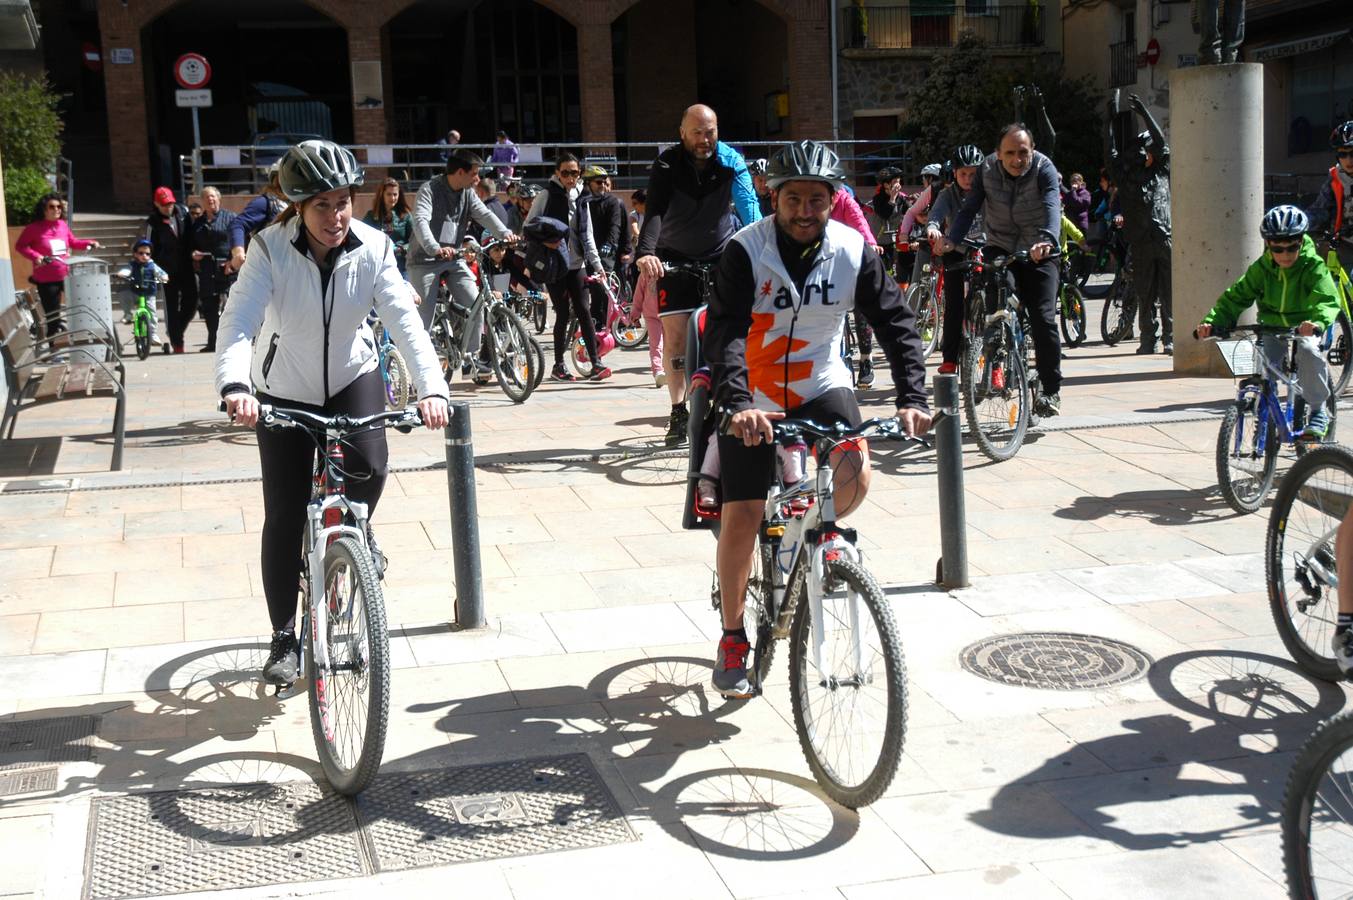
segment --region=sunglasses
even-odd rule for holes
[[[48,203],[46,206],[47,209],[57,209],[57,210],[61,209],[61,204],[57,203]]]
[[[1344,150],[1342,149],[1336,152],[1337,157],[1342,158],[1348,158],[1353,157],[1353,149]]]
[[[575,178],[581,175],[581,169],[561,169],[558,174],[562,177],[566,177]]]
[[[1279,244],[1269,243],[1268,247],[1271,252],[1275,254],[1279,254],[1296,253],[1300,248],[1302,242],[1299,241],[1294,243],[1289,243]]]

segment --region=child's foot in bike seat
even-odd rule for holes
[[[697,506],[701,512],[708,513],[718,512],[719,506],[719,500],[717,486],[713,480],[706,478],[699,478],[696,488],[697,498]]]
[[[565,367],[561,362],[554,366],[550,376],[552,380],[558,381],[569,382],[577,380]]]
[[[956,363],[945,361],[939,366],[937,374],[957,374],[958,368]]]
[[[298,676],[299,665],[298,646],[294,633],[288,629],[274,632],[270,646],[269,657],[263,668],[263,679],[269,683],[281,686],[291,685]]]
[[[719,642],[716,652],[711,685],[719,693],[725,697],[734,698],[746,698],[752,696],[752,690],[748,677],[746,661],[751,648],[744,632],[726,633]]]
[[[1336,630],[1332,642],[1333,654],[1340,671],[1345,678],[1353,677],[1353,630],[1347,629],[1340,631]]]
[[[368,525],[366,530],[368,550],[369,550],[378,580],[384,580],[388,562],[386,557],[381,550],[375,538],[373,529]]]

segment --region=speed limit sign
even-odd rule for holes
[[[181,87],[188,90],[203,88],[209,83],[211,75],[211,68],[205,57],[196,53],[185,53],[177,59],[174,65],[174,75],[176,80]]]

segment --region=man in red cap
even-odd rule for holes
[[[184,333],[195,312],[197,301],[196,283],[193,275],[189,237],[190,222],[185,208],[177,202],[173,192],[169,187],[161,186],[155,190],[153,197],[154,209],[146,219],[143,237],[152,243],[152,258],[169,276],[169,281],[164,285],[167,324],[170,341],[164,345],[165,352],[184,353]]]

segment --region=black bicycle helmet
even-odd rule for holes
[[[981,166],[985,160],[985,156],[976,145],[967,144],[958,147],[954,153],[953,164],[955,168],[972,167]]]
[[[785,182],[799,180],[817,181],[826,184],[833,193],[845,183],[846,176],[836,153],[821,143],[811,140],[803,140],[785,146],[769,160],[767,168],[767,181],[770,188],[777,189]]]
[[[747,161],[747,168],[750,175],[758,175],[765,176],[767,172],[768,163],[766,159],[762,158],[757,158]]]
[[[890,166],[884,166],[877,171],[876,176],[877,182],[881,184],[888,181],[900,178],[902,173],[897,169]]]
[[[1309,230],[1309,218],[1300,208],[1290,205],[1281,205],[1268,210],[1261,221],[1260,230],[1262,237],[1267,240],[1300,237]]]
[[[531,200],[540,194],[541,190],[539,186],[527,183],[522,183],[517,190],[517,196],[521,198]]]
[[[287,200],[298,203],[325,192],[359,186],[364,183],[364,173],[353,154],[347,149],[327,140],[308,140],[300,143],[288,150],[280,162],[278,173],[280,187]]]
[[[1353,146],[1353,121],[1347,121],[1333,129],[1330,136],[1330,142],[1332,149],[1338,149]]]

